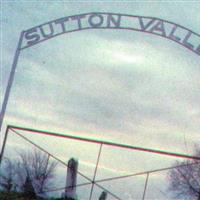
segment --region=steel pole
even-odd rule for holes
[[[5,114],[8,101],[10,94],[11,89],[14,79],[14,77],[18,61],[19,56],[20,54],[20,50],[21,46],[24,33],[24,31],[22,31],[20,35],[20,36],[17,47],[13,61],[12,66],[9,77],[8,82],[6,89],[5,94],[3,101],[1,110],[0,115],[0,132],[1,130]]]

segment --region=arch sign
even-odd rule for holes
[[[187,28],[172,22],[164,20],[159,18],[129,15],[125,14],[113,13],[92,12],[94,13],[88,13],[70,16],[65,17],[61,18],[51,21],[45,23],[31,28],[25,31],[22,31],[20,37],[14,59],[8,82],[0,116],[0,129],[1,129],[11,88],[14,78],[15,71],[20,51],[60,35],[67,33],[91,29],[108,29],[129,30],[141,32],[156,35],[173,41],[181,45],[197,55],[200,56],[200,35]]]

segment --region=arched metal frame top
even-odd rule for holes
[[[22,43],[20,46],[20,50],[22,50],[55,37],[67,33],[74,32],[83,30],[94,29],[111,29],[128,30],[137,31],[150,34],[156,35],[173,41],[179,44],[200,56],[200,35],[189,29],[185,27],[175,23],[165,20],[159,18],[130,15],[118,13],[96,12],[87,13],[65,17],[50,21],[37,26],[31,28],[23,32],[22,37]]]
[[[67,33],[74,32],[83,30],[94,29],[108,29],[129,30],[141,32],[156,35],[173,41],[179,44],[188,49],[194,53],[198,56],[200,56],[200,35],[189,29],[175,23],[165,20],[159,18],[130,15],[117,13],[99,12],[90,12],[92,13],[87,13],[65,17],[50,21],[21,32],[20,38],[18,44],[15,54],[4,98],[0,115],[0,131],[1,129],[5,113],[10,92],[13,83],[15,71],[17,66],[18,59],[20,54],[20,51],[55,37]]]

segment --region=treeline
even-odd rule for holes
[[[55,175],[55,170],[58,163],[54,161],[50,161],[48,154],[42,152],[35,149],[31,151],[27,152],[22,152],[18,153],[18,156],[16,160],[12,160],[9,158],[4,157],[0,167],[0,199],[3,200],[38,200],[47,199],[56,200],[60,200],[63,198],[48,198],[47,191],[52,188],[53,182]]]

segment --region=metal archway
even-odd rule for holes
[[[132,15],[123,14],[119,13],[99,12],[90,12],[92,13],[87,13],[65,17],[50,21],[21,32],[14,58],[6,89],[5,94],[2,105],[0,116],[0,130],[1,130],[4,117],[11,89],[12,86],[20,52],[25,49],[63,34],[68,33],[85,30],[92,29],[106,29],[129,30],[141,32],[156,35],[173,41],[186,48],[200,57],[200,35],[189,29],[185,27],[169,21],[158,18]]]

